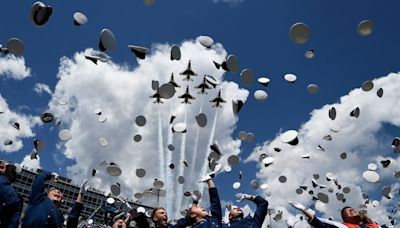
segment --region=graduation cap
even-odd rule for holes
[[[329,181],[337,179],[336,178],[336,177],[333,173],[329,172],[327,172],[326,175],[326,180]]]
[[[288,73],[290,74],[285,74],[284,77],[285,80],[290,83],[294,83],[297,79],[297,76],[294,74]]]
[[[400,137],[395,137],[393,140],[391,146],[392,144],[392,148],[396,148],[400,147]]]
[[[119,195],[121,191],[120,187],[121,187],[119,183],[114,183],[116,184],[111,185],[110,189],[112,194],[115,196],[118,196]]]
[[[381,88],[377,90],[377,95],[379,98],[383,98],[382,97],[384,93],[384,92],[383,88]]]
[[[319,179],[320,177],[321,176],[317,173],[313,174],[313,176],[314,179]]]
[[[98,60],[100,60],[100,57],[91,55],[84,55],[84,57],[88,60],[92,61],[93,63],[97,65]]]
[[[119,167],[118,165],[113,162],[111,162],[107,167],[106,169],[108,173],[112,176],[120,176],[122,172],[122,171]]]
[[[157,189],[161,189],[164,185],[165,184],[161,181],[157,179],[155,179],[153,183],[153,186]]]
[[[244,104],[245,103],[241,100],[232,100],[232,104],[233,112],[235,115],[241,110]]]
[[[159,88],[159,93],[161,98],[168,99],[172,98],[175,94],[176,91],[174,86],[170,83],[166,83],[162,85]]]
[[[369,171],[365,171],[362,175],[363,177],[367,182],[374,183],[378,182],[380,178],[379,174],[377,172],[368,170]]]
[[[303,193],[303,189],[299,188],[297,188],[296,191],[296,193],[300,195],[301,194]]]
[[[217,85],[221,83],[216,79],[216,78],[211,75],[205,75],[205,79],[208,84],[209,84],[214,88],[216,88]]]
[[[20,130],[20,124],[17,122],[12,122],[14,123],[10,123],[15,129]]]
[[[56,118],[55,121],[55,125],[58,127],[61,123],[61,119],[60,118]]]
[[[321,192],[320,191],[317,195],[318,200],[322,202],[327,204],[328,202],[329,204],[329,196],[326,194]]]
[[[181,53],[180,49],[178,45],[173,45],[171,48],[170,59],[173,60],[180,60],[181,58]]]
[[[360,36],[367,36],[371,34],[374,28],[373,22],[370,20],[364,20],[360,22],[357,27],[357,31]]]
[[[357,118],[358,118],[360,114],[360,110],[359,107],[356,107],[355,109],[350,112],[350,116]]]
[[[134,134],[133,140],[136,142],[140,142],[142,140],[142,136],[140,134],[136,134],[135,136]]]
[[[215,139],[214,144],[210,145],[210,149],[214,152],[215,152],[219,155],[221,155],[219,156],[223,155],[222,151],[221,150],[217,140],[216,141]]]
[[[186,124],[184,123],[176,123],[172,128],[172,132],[175,133],[175,132],[180,133],[186,133],[187,129],[186,128]]]
[[[278,211],[278,212],[274,217],[273,219],[276,221],[280,221],[282,218],[282,214],[283,212],[282,211]]]
[[[257,81],[261,84],[261,85],[266,86],[269,84],[270,80],[269,78],[265,77],[260,77],[260,79],[259,77]]]
[[[184,184],[185,180],[186,179],[182,176],[179,176],[178,179],[177,179],[179,184]]]
[[[386,168],[391,164],[391,160],[387,159],[389,160],[384,160],[380,161],[380,162],[384,168]]]
[[[93,177],[97,174],[98,170],[94,169],[92,169],[91,176]]]
[[[188,164],[186,160],[184,160],[183,163],[187,168],[188,166]]]
[[[30,155],[30,159],[33,160],[37,160],[39,156],[38,155],[36,151],[37,150],[33,150]]]
[[[205,113],[201,113],[195,116],[195,117],[197,124],[201,127],[205,127],[207,124],[207,117]]]
[[[296,146],[299,142],[298,136],[298,132],[294,130],[289,130],[285,132],[280,136],[280,140],[284,143],[287,143],[294,146],[295,144]]]
[[[318,144],[317,149],[321,151],[325,151],[325,150],[320,144],[319,146]]]
[[[268,94],[265,91],[261,90],[257,90],[254,92],[254,96],[256,100],[261,102],[266,100],[268,98]]]
[[[249,86],[253,84],[254,82],[254,76],[251,70],[249,69],[245,69],[241,71],[240,76],[242,82]]]
[[[155,0],[144,0],[144,4],[148,6],[150,6],[154,4],[155,2]]]
[[[223,168],[225,172],[230,173],[232,171],[232,167],[228,165],[225,165],[227,166],[223,166],[225,167]]]
[[[242,179],[243,177],[243,175],[242,171],[239,171],[239,179]]]
[[[199,43],[203,46],[207,48],[211,48],[212,44],[213,46],[214,41],[211,37],[207,36],[200,36],[196,39],[198,39]]]
[[[251,179],[250,185],[252,189],[257,190],[259,187],[260,186],[258,181],[253,179],[252,181]]]
[[[331,120],[335,120],[336,116],[336,111],[335,107],[331,107],[333,108],[329,109],[328,115]]]
[[[368,170],[373,171],[377,170],[378,168],[378,166],[374,163],[369,163],[368,166]]]
[[[264,157],[262,160],[262,164],[263,163],[268,166],[273,163],[274,159],[273,157],[267,156],[268,157]]]
[[[174,151],[175,150],[175,146],[173,144],[169,144],[167,147],[170,151]]]
[[[71,139],[72,138],[72,134],[69,129],[62,129],[61,131],[60,129],[58,136],[60,140],[65,142]]]
[[[175,167],[176,166],[172,163],[170,163],[169,166],[170,169],[174,169]]]
[[[287,177],[283,175],[278,178],[279,182],[284,183],[287,181]]]
[[[116,46],[116,40],[114,35],[111,30],[107,29],[102,29],[100,36],[99,47],[100,50],[102,51],[113,50]]]
[[[33,142],[35,150],[38,152],[40,152],[44,149],[45,145],[44,141],[43,140],[35,139]]]
[[[46,112],[42,114],[41,113],[40,120],[41,118],[42,122],[47,123],[49,123],[53,121],[54,117],[55,116],[51,113]]]
[[[310,159],[310,153],[309,153],[302,155],[301,158],[306,159]]]
[[[101,146],[107,146],[108,144],[108,142],[106,138],[99,138],[98,141]]]
[[[350,193],[351,189],[348,187],[344,187],[342,191],[344,191],[342,192],[346,194]]]
[[[227,56],[226,62],[226,66],[228,70],[229,71],[235,73],[239,72],[239,62],[236,56],[231,54]]]
[[[297,44],[303,44],[308,41],[308,40],[310,36],[310,31],[309,26],[302,22],[297,22],[290,27],[289,32],[289,36],[291,40]]]
[[[6,146],[14,144],[13,143],[13,141],[9,139],[5,139],[4,142],[5,147]]]
[[[391,186],[384,186],[382,189],[382,195],[388,199],[391,199],[392,198],[391,193],[392,189]]]
[[[237,155],[232,155],[228,157],[228,163],[231,167],[232,166],[239,164],[240,160],[239,156]]]
[[[149,49],[144,47],[132,45],[128,45],[128,48],[135,54],[137,58],[141,59],[145,59],[146,54],[148,53]]]
[[[311,182],[312,180],[312,184],[313,188],[317,188],[315,187],[319,186],[318,182],[315,181],[317,180],[312,179]]]
[[[246,142],[251,143],[249,144],[253,143],[254,139],[255,139],[255,135],[254,134],[249,132],[248,134],[247,132],[245,138]]]
[[[135,122],[137,125],[141,127],[145,125],[146,123],[146,118],[142,115],[140,115],[136,117]]]
[[[38,26],[42,26],[43,25],[47,22],[53,11],[51,6],[48,6],[43,3],[38,1],[39,2],[34,3],[31,8],[31,18],[34,24]]]
[[[314,49],[309,49],[311,50],[307,50],[304,54],[305,58],[310,59],[314,58],[315,54],[315,53]]]
[[[145,169],[139,168],[137,168],[136,171],[136,176],[140,178],[144,177],[146,174],[146,173]]]
[[[234,190],[235,189],[239,189],[241,185],[241,183],[239,182],[234,182],[232,186]]]
[[[340,158],[342,159],[346,159],[347,158],[347,154],[348,153],[344,152],[340,154]]]
[[[364,82],[363,83],[361,87],[363,91],[367,92],[372,90],[374,86],[374,83],[370,80],[368,80]]]
[[[275,152],[280,152],[282,150],[280,148],[276,147],[273,148]]]
[[[319,86],[315,84],[310,84],[307,86],[307,90],[310,94],[314,94],[318,92],[319,88]]]
[[[18,56],[22,54],[24,50],[24,44],[20,39],[16,38],[12,38],[8,40],[7,47],[8,52],[16,56]]]
[[[332,139],[332,137],[329,133],[327,136],[326,134],[323,138],[324,140],[331,141]]]
[[[79,12],[75,12],[73,15],[74,21],[74,25],[79,26],[86,24],[88,20],[86,16],[87,15],[82,14],[84,13]]]

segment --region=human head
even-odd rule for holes
[[[244,217],[243,210],[241,208],[237,207],[232,207],[229,213],[229,220],[237,219],[238,218],[242,219]]]
[[[341,210],[341,215],[344,222],[355,224],[359,224],[361,220],[359,211],[351,207],[347,206]]]
[[[2,175],[6,177],[11,183],[15,182],[17,175],[16,168],[15,166],[11,164],[6,162],[1,162],[0,160],[0,175]]]
[[[168,225],[168,216],[166,211],[165,208],[159,207],[155,207],[157,208],[154,208],[151,216],[152,220],[157,226],[162,227],[167,227]]]
[[[112,226],[112,228],[126,228],[127,226],[125,220],[123,218],[119,218],[115,220]]]
[[[62,200],[63,195],[60,190],[54,187],[52,187],[48,190],[48,194],[47,195],[50,199],[51,200],[59,207],[61,206]]]
[[[193,206],[189,208],[187,213],[185,217],[186,223],[189,225],[196,223],[204,219],[209,216],[209,212],[204,209],[204,208],[197,205],[193,205]]]

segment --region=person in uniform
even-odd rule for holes
[[[23,201],[14,188],[11,184],[15,181],[17,176],[16,167],[9,163],[0,161],[0,228],[11,228],[18,227],[22,209],[23,205]]]

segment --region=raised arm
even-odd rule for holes
[[[209,193],[211,208],[212,217],[214,217],[218,219],[218,221],[222,221],[222,212],[221,205],[219,197],[217,188],[216,188],[214,183],[212,179],[208,179],[207,182],[209,189]]]
[[[253,217],[254,218],[254,222],[256,223],[258,227],[261,227],[264,221],[267,214],[268,205],[268,201],[263,198],[260,196],[255,196],[257,197],[252,196],[252,200],[257,206],[256,212],[255,213]]]
[[[86,193],[87,188],[86,185],[86,184],[88,181],[86,178],[81,185],[77,198],[69,214],[68,213],[67,228],[76,228],[78,225],[79,221],[79,217],[83,208],[83,201],[82,203],[83,194]]]
[[[35,204],[39,202],[46,196],[45,189],[45,183],[46,181],[51,179],[52,175],[50,172],[46,171],[42,171],[42,172],[38,174],[33,183],[31,191],[30,200],[30,204]]]
[[[297,202],[289,202],[290,205],[296,209],[303,212],[306,216],[310,225],[311,225],[315,228],[337,228],[337,226],[332,224],[327,223],[320,220],[315,216],[311,213],[310,209],[306,209],[303,205]]]

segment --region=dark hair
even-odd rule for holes
[[[153,218],[154,218],[155,213],[159,210],[164,210],[165,212],[165,208],[161,207],[155,207],[152,212],[151,217],[152,221],[154,222]]]
[[[190,207],[187,211],[185,218],[185,224],[188,226],[190,226],[196,223],[195,217],[192,217],[191,214],[192,214],[191,211],[192,208]]]
[[[242,210],[242,214],[241,212],[236,218],[231,218],[234,219],[238,218],[243,219],[244,218],[244,214]],[[229,219],[231,222],[230,214],[231,216],[231,212],[229,212]]]
[[[344,213],[347,208],[352,208],[349,206],[344,206],[346,207],[342,208],[341,213],[342,220],[345,221],[345,218]]]

